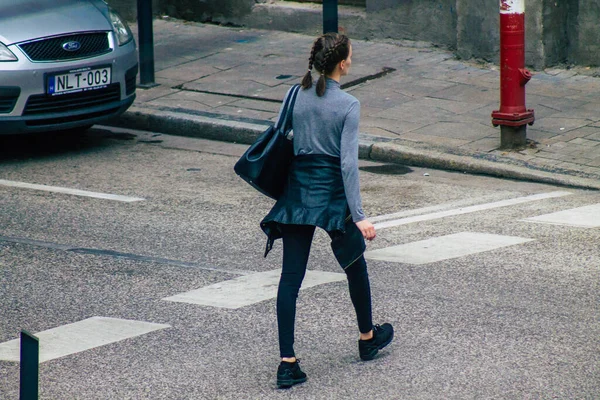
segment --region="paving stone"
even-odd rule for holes
[[[594,94],[594,98],[597,99],[597,92],[600,91],[600,79],[596,78],[578,75],[580,76],[575,76],[564,81],[563,83],[565,87],[577,90],[584,92],[589,92]]]
[[[174,67],[164,69],[156,73],[156,77],[177,80],[186,82],[193,81],[212,74],[220,72],[220,70],[205,63],[203,60],[185,63]]]
[[[429,96],[443,99],[476,103],[490,103],[498,100],[498,92],[487,88],[461,84],[436,92]]]
[[[371,127],[378,127],[384,129],[393,133],[400,134],[407,132],[413,131],[422,127],[430,124],[430,122],[418,123],[407,121],[397,120],[393,119],[389,119],[378,117],[362,117],[360,123],[360,129]]]
[[[437,146],[454,147],[460,147],[470,142],[464,139],[459,139],[442,136],[435,135],[426,133],[426,128],[422,128],[424,129],[419,132],[411,132],[400,135],[400,139],[407,140],[418,142],[429,143],[433,144]]]
[[[499,104],[497,101],[492,103],[484,104],[480,104],[478,108],[472,109],[466,112],[461,113],[461,117],[467,120],[474,120],[484,124],[492,126],[492,120],[491,115],[493,111],[498,109]]]
[[[208,111],[212,109],[212,107],[205,105],[194,100],[190,100],[176,99],[168,97],[163,97],[151,101],[147,103],[145,103],[153,107],[163,107],[176,108],[181,109],[182,112],[187,111]]]
[[[535,121],[535,125],[537,130],[541,130],[559,134],[565,133],[575,129],[587,126],[590,122],[589,120],[579,119],[566,119],[562,118],[546,117]]]
[[[158,87],[156,87],[151,90],[136,90],[136,104],[138,105],[155,100],[155,99],[160,98],[174,94],[175,94],[181,91],[178,89],[172,89],[171,86],[162,84]]]
[[[451,112],[457,114],[461,114],[481,108],[481,104],[474,102],[457,101],[453,100],[449,100],[433,97],[426,97],[422,99],[415,101],[415,104],[422,105],[425,107],[434,107]]]
[[[554,118],[563,119],[582,119],[587,121],[590,123],[600,121],[600,114],[596,114],[593,112],[588,111],[590,110],[583,109],[584,106],[581,108],[564,112],[557,113],[550,115]],[[600,104],[593,104],[593,109],[600,110]]]
[[[399,83],[399,87],[394,90],[400,94],[412,97],[423,97],[457,85],[457,83],[438,80],[420,79],[406,79]]]
[[[165,97],[177,101],[195,101],[201,104],[205,105],[209,107],[216,107],[228,104],[239,100],[239,98],[228,96],[218,95],[207,93],[203,93],[185,90],[180,90],[173,94]]]
[[[255,110],[244,108],[240,108],[228,105],[223,106],[212,109],[215,112],[242,117],[255,119],[268,121],[272,120],[278,116],[278,112],[271,112]]]
[[[587,103],[586,101],[578,100],[568,99],[561,97],[556,97],[540,95],[535,94],[527,91],[526,98],[526,103],[527,107],[535,109],[536,107],[543,106],[555,111],[555,113],[565,112],[576,109]]]
[[[452,117],[454,113],[444,110],[434,106],[428,106],[418,102],[419,101],[411,101],[375,114],[374,117],[377,117],[391,119],[397,119],[410,122],[419,123],[430,123],[434,121],[441,120]]]
[[[397,93],[393,91],[373,92],[372,87],[368,87],[355,90],[351,92],[361,103],[361,116],[365,113],[362,111],[366,108],[376,108],[381,110],[394,107],[395,106],[409,101],[413,101],[414,98]]]
[[[280,103],[271,102],[255,100],[247,99],[240,99],[232,98],[234,101],[227,103],[227,106],[238,108],[245,109],[260,111],[265,111],[270,113],[274,113],[278,114],[281,107]]]
[[[571,89],[558,85],[554,82],[544,82],[539,80],[536,80],[534,75],[534,77],[527,85],[526,93],[545,96],[556,97],[561,97],[578,96],[582,94],[581,90]]]
[[[250,79],[239,78],[237,81],[227,80],[209,82],[202,80],[184,84],[182,88],[191,90],[206,91],[217,94],[231,95],[256,96],[271,98],[274,100],[282,100],[287,90],[283,89],[283,95],[280,97],[267,96],[263,94],[271,87],[262,84]]]
[[[467,141],[471,141],[480,139],[484,135],[490,136],[496,134],[495,128],[488,126],[455,122],[437,122],[426,127],[415,130],[414,133],[459,139]]]
[[[582,138],[586,136],[588,131],[587,131],[586,127],[588,126],[572,130],[565,133],[560,134],[553,137],[556,141],[569,142],[573,140],[578,138]],[[586,140],[590,140],[592,139],[588,139]]]
[[[572,140],[568,143],[576,144],[588,147],[591,146],[596,146],[600,144],[600,142],[598,141],[589,140],[582,138],[578,137],[578,138]]]
[[[586,163],[585,165],[592,167],[600,167],[600,157],[597,158],[592,160]]]
[[[361,119],[365,117],[371,116],[380,112],[385,109],[383,108],[376,108],[369,106],[364,106],[362,102],[361,101],[361,106],[360,111]]]
[[[379,127],[362,127],[361,125],[360,132],[372,136],[382,137],[394,139],[399,137],[400,134],[388,131]]]
[[[459,147],[473,150],[478,151],[482,151],[487,152],[495,150],[500,147],[500,136],[496,137],[491,139],[490,137],[472,141],[466,144],[459,146]]]

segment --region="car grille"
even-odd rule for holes
[[[109,45],[108,36],[107,32],[98,32],[96,33],[91,33],[72,35],[43,39],[19,45],[22,51],[33,61],[64,61],[83,58],[87,58],[111,52],[112,50]],[[75,51],[68,51],[63,48],[63,45],[68,42],[79,42],[80,48]]]
[[[119,101],[120,99],[120,83],[110,84],[107,88],[86,91],[82,92],[55,96],[39,95],[30,96],[25,107],[23,115],[32,115],[54,113],[62,113],[75,110],[83,109]]]
[[[0,87],[0,113],[8,113],[12,112],[20,94],[20,88],[16,87]]]
[[[95,118],[104,117],[113,114],[117,113],[120,109],[120,107],[113,108],[93,113],[89,113],[81,115],[67,116],[45,119],[35,119],[26,121],[26,125],[32,127],[49,126],[73,122],[89,120]]]

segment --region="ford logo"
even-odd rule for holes
[[[70,41],[63,44],[62,47],[65,51],[67,51],[71,52],[79,50],[81,48],[81,44],[79,42],[75,41]]]

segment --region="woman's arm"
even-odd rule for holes
[[[376,236],[375,228],[366,218],[362,209],[362,203],[360,193],[359,181],[358,158],[359,145],[358,140],[360,113],[360,104],[357,99],[350,107],[345,119],[341,139],[340,152],[342,175],[346,196],[353,220],[366,240],[373,240]]]
[[[341,166],[343,182],[348,204],[354,223],[364,220],[365,216],[362,207],[362,203],[360,193],[359,181],[358,158],[359,145],[358,140],[360,113],[360,102],[357,100],[350,106],[345,118],[341,136],[340,151]]]

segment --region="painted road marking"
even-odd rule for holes
[[[518,244],[529,242],[535,240],[532,239],[483,233],[463,232],[454,234],[410,243],[371,251],[365,253],[365,258],[375,260],[395,262],[418,265],[431,263],[478,253]]]
[[[543,223],[557,225],[561,225],[577,227],[590,228],[600,227],[600,204],[596,204],[594,205],[586,206],[568,210],[553,213],[525,219],[521,221]]]
[[[169,297],[162,299],[168,301],[187,303],[231,309],[236,309],[276,297],[281,269],[268,271],[247,275]],[[304,289],[323,284],[345,280],[347,275],[340,273],[335,273],[319,271],[307,271],[301,289]]]
[[[463,199],[452,202],[437,205],[414,209],[410,209],[390,214],[387,214],[369,218],[369,221],[373,223],[402,218],[410,216],[419,215],[456,208],[470,206],[479,203],[493,201],[493,195],[488,196],[482,196],[476,199],[470,198]]]
[[[38,190],[72,195],[96,198],[118,201],[125,202],[131,202],[144,201],[145,199],[141,198],[125,196],[110,194],[87,191],[75,189],[60,187],[36,184],[5,180],[0,179],[0,185],[4,186],[28,189]]]
[[[510,199],[489,203],[460,208],[444,211],[436,212],[428,214],[415,216],[376,223],[374,225],[376,229],[381,229],[418,222],[426,221],[475,212],[487,210],[496,208],[510,206],[535,201],[571,195],[573,193],[562,191],[554,191],[556,192],[551,192]],[[380,220],[380,217],[375,217]]]
[[[69,355],[141,335],[161,329],[170,328],[170,325],[96,316],[70,324],[64,325],[35,334],[39,339],[40,346],[39,361],[43,362]],[[0,344],[0,360],[18,362],[20,358],[20,338]]]

